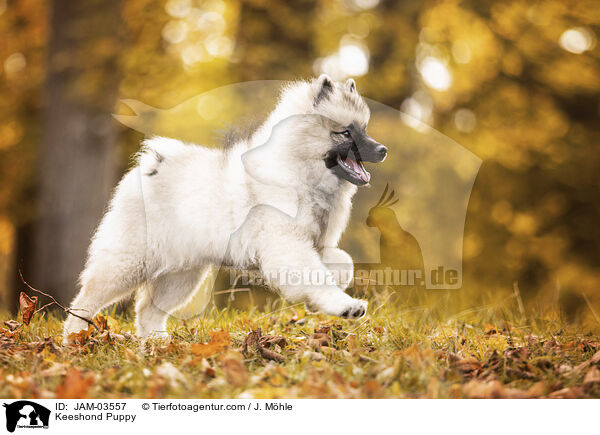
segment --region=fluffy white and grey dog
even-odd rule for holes
[[[136,317],[137,334],[142,337],[167,337],[166,323],[169,313],[188,302],[211,266],[224,264],[239,269],[256,268],[289,302],[305,302],[310,309],[341,317],[358,318],[366,314],[367,302],[352,298],[344,292],[352,277],[352,261],[349,255],[336,247],[349,219],[352,198],[358,186],[367,185],[371,177],[361,162],[382,162],[388,149],[369,137],[365,131],[371,113],[359,94],[353,79],[338,84],[324,74],[316,80],[293,82],[282,90],[279,103],[263,125],[247,138],[223,149],[214,149],[183,143],[177,140],[159,137],[146,140],[138,156],[137,165],[123,177],[92,240],[86,265],[80,279],[81,289],[71,306],[84,316],[92,317],[100,310],[137,290]],[[64,337],[88,326],[83,320],[70,315],[64,324]],[[308,270],[314,279],[297,279]]]

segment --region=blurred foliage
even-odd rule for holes
[[[483,160],[469,203],[465,232],[463,291],[474,295],[512,291],[512,282],[518,281],[524,298],[541,305],[555,303],[561,295],[584,295],[594,302],[600,297],[600,256],[599,203],[600,135],[600,53],[597,42],[600,27],[600,7],[592,0],[502,1],[456,1],[397,2],[389,0],[304,0],[297,2],[254,0],[144,0],[123,3],[123,44],[117,55],[122,77],[120,96],[166,110],[218,86],[250,80],[306,78],[324,71],[337,78],[355,76],[360,91],[368,97],[404,111],[461,144]],[[2,99],[0,105],[0,261],[9,261],[18,231],[35,217],[36,154],[39,140],[48,10],[44,3],[22,0],[0,2],[0,31],[4,37],[0,49]],[[119,145],[125,168],[131,153],[137,149],[141,135],[123,128]],[[115,112],[131,116],[131,110],[115,101]],[[88,63],[89,55],[72,52]]]

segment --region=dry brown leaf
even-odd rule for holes
[[[452,364],[454,368],[455,368],[460,372],[465,375],[471,374],[482,367],[482,363],[478,360],[472,357],[465,358],[459,359]]]
[[[385,391],[383,387],[380,383],[375,380],[367,380],[363,386],[363,394],[368,398],[379,398],[383,397]]]
[[[221,365],[224,372],[226,376],[228,382],[232,385],[237,386],[241,386],[247,383],[249,379],[249,374],[247,369],[241,359],[241,355],[230,353],[224,357],[221,361]]]
[[[4,326],[5,325],[12,331],[14,331],[19,328],[22,324],[14,320],[8,320],[4,322]]]
[[[535,398],[540,397],[546,394],[548,387],[544,381],[539,381],[531,386],[527,391],[529,398]]]
[[[108,329],[107,319],[102,314],[98,314],[93,320],[93,321],[97,326],[99,331],[104,331]]]
[[[21,291],[19,300],[20,304],[20,309],[22,316],[22,320],[25,325],[29,325],[34,313],[38,298],[36,296],[30,297],[25,293]]]
[[[68,335],[69,342],[72,344],[83,344],[87,342],[96,330],[94,326],[90,324],[87,329],[78,332],[74,332]]]
[[[261,337],[261,329],[257,329],[252,331],[246,336],[242,345],[242,351],[243,353],[247,353],[249,349],[253,347],[258,345]]]
[[[589,385],[593,384],[600,383],[600,370],[598,370],[598,368],[594,366],[587,372],[585,376],[583,381],[584,385]]]
[[[18,332],[19,331],[12,331],[8,329],[4,328],[0,328],[0,336],[6,337],[8,339],[13,339],[17,336]]]
[[[314,344],[315,346],[314,347],[326,346],[330,346],[331,344],[329,335],[325,333],[314,333],[309,341],[309,342]]]
[[[70,368],[67,373],[61,385],[58,386],[56,390],[56,399],[81,399],[87,397],[87,393],[90,387],[94,382],[93,376],[89,374],[85,376],[83,376],[81,371],[76,368]]]
[[[548,398],[563,399],[574,399],[586,397],[584,391],[582,387],[574,387],[572,388],[566,388],[552,392],[547,396]]]
[[[487,399],[523,399],[537,397],[545,392],[545,385],[542,383],[536,384],[528,390],[522,390],[504,387],[499,381],[495,380],[488,382],[484,382],[472,380],[467,383],[463,386],[463,392],[468,398]]]
[[[105,331],[98,335],[97,338],[99,341],[103,341],[107,343],[112,345],[115,341],[114,339],[108,330],[105,330]]]
[[[434,361],[435,355],[432,349],[428,347],[426,348],[421,348],[415,343],[399,352],[398,355],[402,356],[406,361],[410,363],[412,367],[418,367],[430,364]]]
[[[600,360],[600,351],[598,351],[588,360],[576,366],[574,369],[577,373],[583,370],[592,364],[597,364]]]
[[[462,390],[466,397],[470,398],[487,399],[496,399],[504,397],[504,389],[501,383],[495,380],[490,382],[483,382],[474,380],[470,381],[463,386]]]
[[[506,352],[506,357],[510,359],[516,360],[523,359],[521,360],[526,360],[530,357],[530,352],[527,348],[523,347],[517,347]]]
[[[276,345],[280,347],[284,347],[288,344],[287,343],[286,339],[282,336],[267,336],[263,335],[259,341],[262,346],[268,348]]]
[[[427,398],[431,398],[434,399],[439,397],[440,387],[440,382],[438,378],[434,376],[430,378],[430,379],[427,386]]]
[[[224,330],[219,331],[210,331],[209,333],[211,337],[210,341],[207,343],[197,343],[191,344],[190,349],[193,354],[205,358],[210,357],[222,351],[230,346],[230,339],[229,332]]]
[[[263,336],[259,327],[258,329],[251,331],[245,339],[242,346],[242,352],[246,355],[251,347],[255,348],[263,358],[274,361],[281,362],[286,361],[282,355],[266,348],[275,345],[282,347],[286,345],[286,341],[283,337],[277,336]]]

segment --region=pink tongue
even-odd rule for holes
[[[362,180],[368,183],[370,180],[370,173],[366,171],[362,164],[360,164],[354,160],[347,157],[344,161],[348,166],[352,167],[353,170],[359,175]]]

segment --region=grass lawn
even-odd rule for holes
[[[0,316],[0,397],[7,398],[532,398],[600,397],[600,343],[597,335],[561,321],[560,316],[549,314],[516,318],[514,304],[484,306],[448,315],[438,307],[408,307],[390,303],[385,294],[370,297],[369,313],[362,319],[353,321],[306,313],[302,305],[291,306],[278,302],[266,312],[228,308],[208,310],[203,316],[187,321],[172,319],[169,327],[172,337],[171,341],[142,343],[135,337],[131,315],[104,314],[101,330],[75,337],[72,345],[62,346],[62,317],[56,313],[42,311],[34,315],[30,325],[2,324],[6,320],[17,319],[5,312]]]

